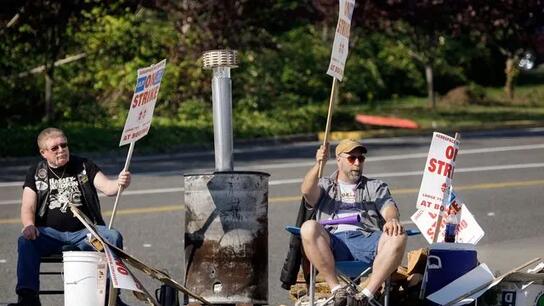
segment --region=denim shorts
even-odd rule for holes
[[[377,253],[378,242],[381,236],[382,232],[380,231],[373,232],[370,236],[366,237],[364,233],[360,231],[346,231],[342,232],[332,234],[328,233],[331,239],[331,249],[336,261],[348,261],[357,260],[362,261],[368,264],[372,264]]]

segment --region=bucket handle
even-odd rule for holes
[[[427,268],[430,269],[441,269],[442,267],[441,258],[437,256],[433,255],[429,255],[428,258],[428,263]],[[432,261],[434,260],[435,262]]]

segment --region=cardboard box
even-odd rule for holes
[[[502,282],[498,284],[498,301],[500,306],[544,306],[544,273],[532,274],[519,272],[517,273],[505,278]]]

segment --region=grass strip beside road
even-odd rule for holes
[[[516,181],[492,183],[486,183],[470,185],[463,185],[455,187],[455,191],[470,190],[480,190],[506,188],[519,188],[544,185],[544,180],[530,180],[526,181]],[[120,209],[117,213],[119,215],[128,215],[165,212],[183,211],[186,207],[182,204],[176,205],[169,205],[153,207]],[[269,199],[269,204],[276,203],[298,202],[301,198],[300,194],[297,196],[273,197]],[[410,194],[419,192],[419,188],[405,188],[403,189],[392,189],[392,195]],[[5,224],[15,224],[20,223],[20,218],[9,218],[7,219],[0,219],[0,225]],[[103,213],[104,216],[111,216],[112,212],[113,211],[109,210]]]

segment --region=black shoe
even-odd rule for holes
[[[348,286],[337,289],[334,293],[333,296],[334,306],[344,306],[349,305],[348,302],[349,299],[354,296],[356,292],[351,288],[351,287]]]
[[[17,291],[18,295],[18,302],[16,303],[11,303],[6,306],[41,306],[41,301],[40,303],[39,295],[35,291],[28,289],[21,289]]]

